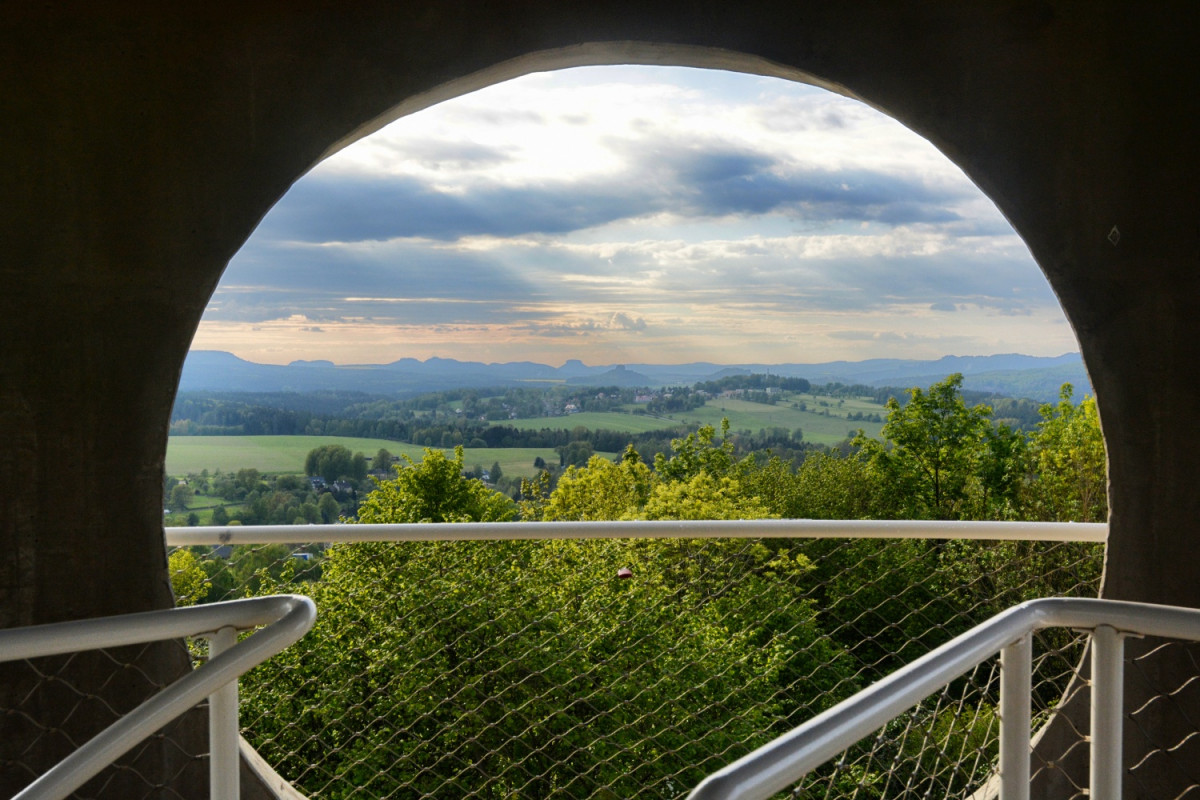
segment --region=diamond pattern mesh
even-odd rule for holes
[[[1095,596],[1102,548],[1083,544],[850,539],[820,540],[632,540],[410,543],[290,547],[271,545],[193,551],[209,582],[207,601],[245,593],[299,592],[314,596],[321,614],[307,640],[246,676],[242,683],[244,734],[283,775],[314,797],[681,797],[708,774],[1016,602],[1046,595]],[[988,662],[858,745],[795,789],[800,797],[964,796],[989,781],[996,755],[998,666]],[[1085,650],[1078,634],[1051,631],[1038,637],[1034,712],[1046,712],[1059,702]]]
[[[313,798],[476,797],[683,798],[703,777],[1014,603],[1040,596],[1095,596],[1103,549],[1091,544],[864,539],[704,540],[699,539],[264,545],[189,548],[173,560],[182,604],[285,591],[310,595],[319,605],[318,625],[306,639],[242,678],[243,734],[284,777]],[[786,796],[807,798],[995,797],[999,662],[992,658],[812,773]],[[1200,734],[1189,710],[1200,707],[1200,648],[1179,642],[1139,639],[1127,643],[1127,790],[1136,796],[1199,797]],[[127,648],[3,665],[4,677],[34,688],[2,709],[4,735],[64,754],[121,712],[107,697],[118,682],[138,681],[149,694],[160,682],[142,668],[145,648]],[[1031,772],[1044,797],[1085,797],[1088,723],[1086,637],[1075,631],[1047,630],[1034,636],[1033,707],[1035,730],[1052,718],[1059,732],[1054,757],[1035,747]],[[193,732],[163,731],[89,784],[79,796],[175,797],[203,793],[206,742],[197,740]],[[9,786],[29,783],[35,771],[20,762],[0,764]]]

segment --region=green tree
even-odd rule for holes
[[[376,479],[377,488],[367,495],[359,507],[358,521],[365,523],[459,522],[472,521],[508,521],[516,515],[516,505],[503,494],[487,488],[481,481],[463,477],[463,447],[457,446],[453,460],[447,458],[444,452],[426,447],[423,460],[418,464],[405,455],[394,479],[383,481]]]
[[[730,425],[728,418],[723,418],[721,424],[721,442],[716,442],[716,431],[712,425],[705,425],[683,438],[671,440],[671,456],[659,452],[655,457],[655,471],[666,480],[688,480],[702,472],[718,479],[730,474],[735,462],[733,444],[728,437]]]
[[[984,438],[985,454],[978,473],[983,491],[981,516],[998,519],[1016,519],[1020,515],[1027,457],[1027,439],[1021,432],[1014,430],[1005,424],[995,424],[986,429]]]
[[[281,582],[262,591],[311,591],[322,612],[313,633],[242,680],[243,713],[259,750],[283,771],[301,775],[301,789],[314,790],[330,774],[342,774],[352,790],[378,796],[439,796],[453,785],[486,797],[668,797],[845,694],[850,671],[829,640],[821,635],[811,603],[796,598],[809,566],[803,559],[783,558],[757,542],[599,541],[406,543],[334,546],[328,553],[321,582],[305,588]],[[617,569],[628,564],[635,575],[621,580]],[[320,760],[320,775],[306,768]]]
[[[331,483],[344,476],[353,476],[355,471],[355,455],[343,445],[331,444],[315,448],[308,453],[305,460],[305,474],[311,476],[319,476]],[[363,463],[363,470],[365,474],[365,457]]]
[[[200,562],[193,553],[185,549],[176,549],[171,552],[168,563],[171,585],[177,606],[195,605],[203,601],[211,588],[211,583]]]
[[[592,443],[586,441],[572,441],[554,449],[560,454],[560,466],[584,466],[592,456],[594,451]]]
[[[178,511],[186,510],[194,498],[195,494],[193,489],[185,483],[179,482],[172,487],[169,500],[170,506],[173,510]]]
[[[362,481],[366,479],[368,472],[368,468],[366,456],[362,453],[358,451],[352,458],[350,467],[350,471],[346,474],[351,477],[356,481]]]
[[[551,476],[547,470],[542,470],[532,479],[521,478],[519,486],[519,516],[522,521],[541,521],[544,517],[544,511],[551,492]]]
[[[1105,449],[1095,398],[1085,397],[1077,406],[1072,402],[1073,386],[1065,383],[1060,392],[1060,401],[1055,405],[1045,404],[1040,411],[1042,420],[1031,438],[1029,460],[1032,476],[1027,490],[1026,511],[1029,518],[1053,521],[1101,522],[1107,519],[1107,471]]]
[[[869,468],[868,458],[860,454],[841,455],[832,453],[811,453],[796,472],[796,490],[794,503],[788,507],[788,516],[815,519],[870,519],[880,515],[880,494]]]
[[[229,516],[225,507],[222,505],[216,507],[213,511],[211,517],[211,524],[215,526],[224,526],[228,524],[229,520]]]
[[[390,474],[393,469],[393,455],[385,448],[380,448],[377,452],[372,462],[372,467],[374,472],[384,475]]]
[[[656,478],[647,465],[638,458],[623,458],[618,464],[599,456],[592,456],[584,467],[570,466],[561,476],[544,509],[543,516],[545,520],[573,521],[634,519],[639,517],[648,499]]]
[[[806,558],[757,541],[599,540],[595,541],[380,543],[335,546],[326,553],[321,581],[306,587],[322,610],[314,633],[243,681],[244,709],[267,758],[300,774],[318,757],[330,771],[344,772],[356,789],[378,795],[435,795],[454,785],[494,797],[548,796],[568,785],[572,796],[671,796],[715,768],[844,696],[854,683],[849,665],[819,628],[812,602],[803,599],[811,566]],[[523,483],[523,516],[561,519],[762,517],[769,510],[744,490],[737,475],[681,471],[678,480],[659,477],[630,446],[617,463],[593,456],[583,467],[569,467],[550,496],[548,474]],[[505,497],[462,475],[462,448],[453,459],[429,449],[420,463],[408,462],[364,499],[360,523],[511,519],[515,507]],[[713,446],[710,437],[679,442],[699,462],[729,473],[725,457],[696,454]],[[299,590],[285,575],[262,592]],[[302,708],[311,719],[294,721],[281,708]],[[323,731],[320,743],[302,732],[315,726]],[[338,742],[330,762],[328,741]]]
[[[326,524],[336,523],[340,517],[341,511],[339,504],[330,492],[323,492],[317,504],[318,511],[322,522]]]
[[[983,498],[980,472],[986,458],[991,409],[985,405],[967,406],[961,395],[962,374],[955,373],[924,391],[917,387],[909,389],[909,401],[902,406],[893,396],[886,405],[888,416],[881,433],[891,447],[858,433],[854,443],[866,452],[880,489],[896,501],[896,516],[920,519],[952,519],[971,518],[979,514]]]
[[[299,507],[299,516],[304,522],[300,524],[320,524],[323,520],[318,504],[311,501],[306,501]]]
[[[249,468],[244,468],[238,470],[234,479],[235,485],[241,492],[241,497],[245,497],[247,493],[260,489],[262,485],[262,477],[257,469]]]
[[[685,519],[689,520],[742,519],[759,519],[771,516],[769,510],[755,497],[745,497],[740,483],[732,477],[715,477],[706,473],[701,473],[685,480],[658,482],[652,490],[642,513],[644,519]]]

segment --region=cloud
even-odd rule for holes
[[[477,170],[496,166],[511,161],[511,155],[500,148],[467,141],[420,140],[406,142],[402,144],[387,144],[387,149],[393,153],[396,159],[414,161],[424,168],[434,170]]]
[[[616,312],[609,318],[608,327],[626,330],[637,331],[645,331],[647,326],[645,321],[642,317],[635,318],[623,312]]]
[[[478,338],[480,342],[551,340],[673,348],[682,354],[692,341],[734,352],[750,346],[829,342],[864,348],[932,346],[953,338],[928,326],[975,325],[960,343],[996,340],[1056,316],[1065,330],[1057,302],[1024,246],[995,207],[927,142],[862,104],[809,87],[754,76],[625,67],[529,76],[420,112],[343,151],[294,185],[232,262],[204,317],[206,326],[251,324],[279,331],[347,336],[356,325],[368,336]]]
[[[332,242],[380,241],[418,237],[442,241],[477,235],[514,236],[532,233],[559,234],[587,228],[660,209],[646,193],[610,180],[585,186],[565,184],[527,187],[483,186],[462,194],[442,190],[409,176],[321,176],[297,183],[278,204],[260,229],[263,237],[279,241]]]
[[[847,341],[886,343],[897,343],[907,341],[910,337],[899,332],[852,330],[844,330],[842,331],[834,331],[828,334],[832,338]]]
[[[608,142],[625,165],[613,174],[554,181],[535,180],[513,184],[493,180],[448,187],[412,175],[316,173],[297,183],[271,212],[256,235],[274,241],[323,242],[381,241],[416,237],[445,241],[474,236],[560,235],[666,212],[687,217],[757,216],[777,212],[812,221],[871,221],[894,225],[959,222],[962,217],[948,206],[963,198],[958,187],[928,185],[915,178],[862,170],[831,171],[789,164],[776,155],[751,151],[722,141],[682,141],[653,137]],[[452,164],[455,157],[504,158],[492,147],[464,154],[459,145],[424,145],[439,166]]]

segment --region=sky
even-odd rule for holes
[[[346,365],[437,357],[490,362],[535,361],[556,366],[573,357],[593,365],[625,363],[791,363],[1012,353],[1050,356],[1079,350],[1061,307],[1025,246],[990,200],[932,145],[887,116],[857,101],[796,82],[717,71],[658,67],[590,67],[527,75],[417,112],[334,154],[294,184],[232,260],[203,317],[191,348],[225,350],[260,364],[319,358]]]

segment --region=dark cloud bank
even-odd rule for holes
[[[477,235],[504,237],[534,234],[562,234],[665,211],[695,217],[749,216],[781,211],[816,221],[873,221],[892,225],[952,222],[960,218],[945,206],[961,198],[956,192],[931,188],[914,179],[863,170],[831,171],[793,169],[766,155],[725,147],[684,147],[658,142],[623,145],[628,166],[621,174],[577,181],[510,186],[484,183],[458,195],[440,191],[412,177],[315,174],[296,184],[267,217],[257,235],[278,241],[347,242],[417,237],[446,241]]]

